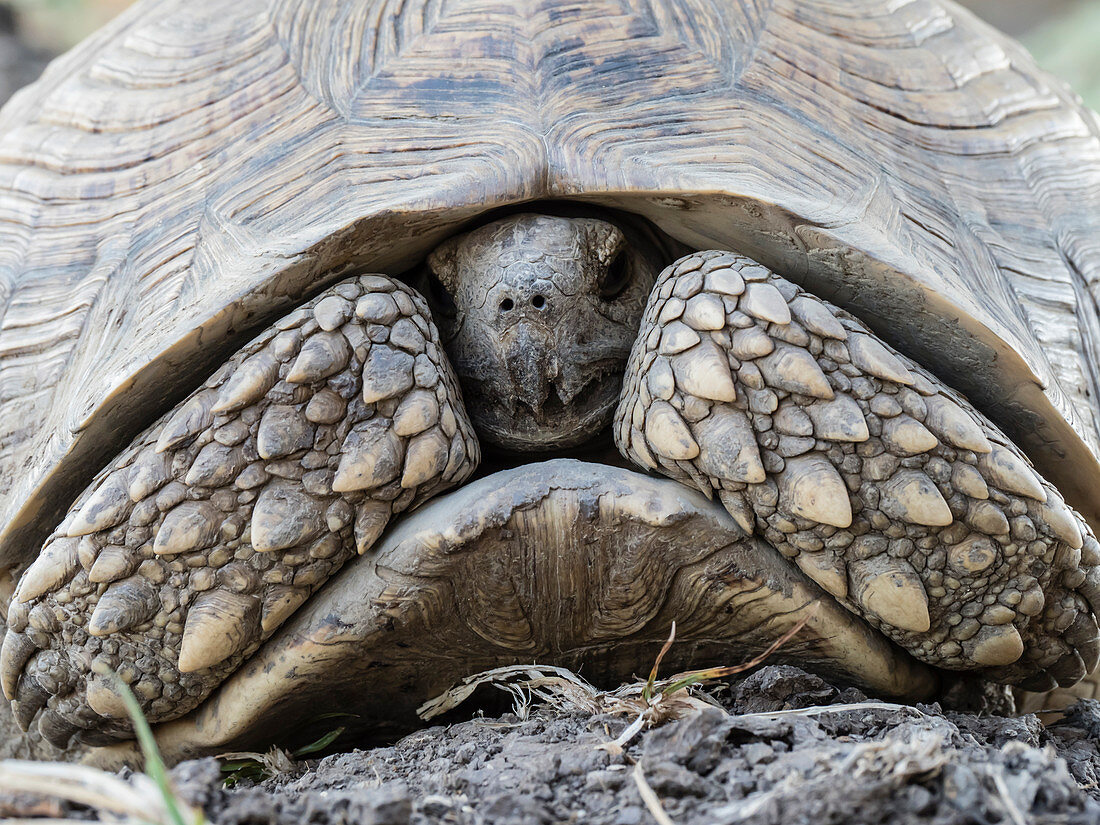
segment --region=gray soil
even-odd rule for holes
[[[840,690],[794,667],[768,666],[716,695],[722,705],[642,733],[619,754],[597,747],[615,738],[630,720],[533,708],[525,720],[512,715],[479,718],[423,729],[390,746],[335,754],[255,785],[225,789],[219,763],[214,758],[183,763],[172,772],[182,796],[223,825],[362,823],[586,823],[626,825],[656,821],[641,798],[635,774],[638,769],[674,823],[847,823],[1009,823],[1100,823],[1100,702],[1082,700],[1058,723],[1046,729],[1035,716],[1018,717],[946,711],[939,706],[869,706],[858,690]],[[813,706],[811,713],[783,713]]]

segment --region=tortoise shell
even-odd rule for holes
[[[877,333],[965,393],[1030,454],[1038,467],[1094,525],[1098,466],[1095,282],[1100,269],[1095,215],[1100,214],[1100,124],[1074,95],[1042,73],[1021,49],[950,2],[711,2],[696,0],[489,3],[482,0],[342,3],[247,0],[232,4],[151,0],[138,5],[49,68],[42,80],[17,96],[0,116],[0,266],[3,270],[0,336],[0,565],[22,566],[98,468],[156,415],[182,396],[258,325],[354,266],[397,272],[463,223],[497,206],[543,199],[585,200],[642,214],[686,245],[738,249],[861,316]]]

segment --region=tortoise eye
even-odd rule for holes
[[[600,297],[604,300],[612,300],[619,296],[626,288],[630,281],[631,271],[627,254],[624,249],[616,255],[608,266],[600,283]]]

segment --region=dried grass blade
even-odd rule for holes
[[[754,668],[765,661],[797,634],[818,611],[819,602],[814,602],[810,610],[792,627],[763,652],[747,662],[737,665],[684,672],[671,678],[666,686],[661,689],[661,694],[668,695],[684,688],[700,682],[736,674]]]
[[[670,633],[668,638],[660,650],[654,662],[642,693],[642,698],[648,703],[653,695],[653,690],[657,677],[660,665],[664,657],[670,649],[675,640],[676,632],[676,624],[674,620],[671,625]]]
[[[542,687],[549,685],[556,678],[568,684],[574,689],[585,695],[594,696],[598,693],[595,688],[578,676],[567,669],[553,666],[527,665],[520,665],[496,668],[466,677],[462,681],[438,696],[426,701],[416,710],[421,719],[427,720],[443,714],[453,709],[469,698],[478,687],[485,684],[493,685],[505,689],[504,684],[517,677],[524,677],[523,686],[529,689],[533,686]]]
[[[660,825],[676,825],[664,810],[659,799],[644,777],[640,763],[636,763],[632,775],[641,797],[649,812]]]
[[[62,798],[72,802],[129,816],[147,816],[151,804],[157,804],[160,800],[145,798],[124,781],[96,769],[81,765],[25,762],[18,760],[2,760],[0,764],[0,790],[12,792],[31,793],[52,798]]]

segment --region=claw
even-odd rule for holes
[[[6,698],[12,700],[17,699],[17,686],[20,674],[29,659],[39,648],[26,636],[9,629],[6,633],[0,653],[0,685]]]
[[[25,673],[19,680],[15,697],[12,702],[12,711],[16,722],[23,731],[27,731],[36,714],[45,707],[51,694],[32,676]]]
[[[44,739],[56,747],[64,750],[68,747],[73,736],[81,730],[78,726],[69,721],[55,711],[47,709],[39,717],[38,728]]]
[[[257,638],[259,629],[260,605],[255,597],[218,590],[212,590],[199,597],[189,612],[179,655],[178,668],[182,674],[211,667],[242,650]]]
[[[1058,682],[1046,670],[1032,675],[1022,680],[1018,683],[1018,687],[1024,690],[1039,693],[1043,693],[1054,689],[1058,686]]]
[[[1100,628],[1094,615],[1086,611],[1078,612],[1077,617],[1065,634],[1065,641],[1073,647],[1083,660],[1083,665],[1086,673],[1090,672],[1095,669],[1100,659]]]
[[[1075,684],[1086,675],[1088,671],[1081,656],[1075,651],[1071,651],[1063,656],[1052,666],[1048,670],[1059,686],[1066,687]]]
[[[30,602],[42,595],[55,589],[70,579],[80,566],[77,550],[80,541],[76,538],[58,537],[48,542],[38,557],[24,573],[15,592],[14,600],[24,603]]]
[[[848,570],[855,596],[866,610],[892,626],[915,632],[926,632],[930,626],[928,598],[920,579],[914,570],[907,562],[886,557],[875,557],[867,560],[856,560],[850,564]]]

